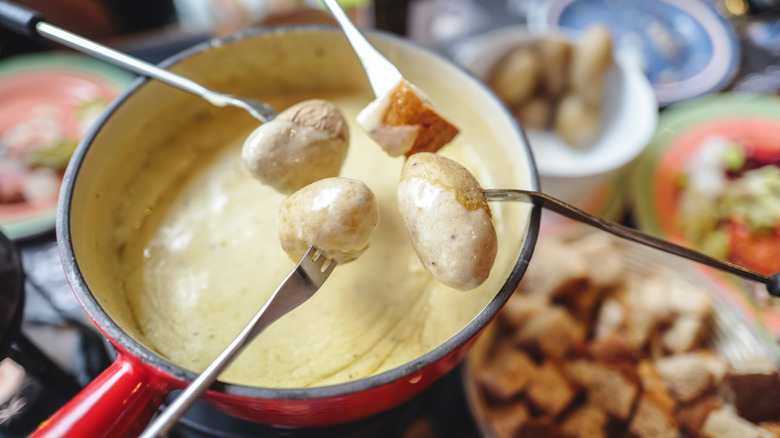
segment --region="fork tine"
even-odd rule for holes
[[[333,259],[329,258],[327,258],[324,263],[324,265],[321,269],[322,274],[328,274],[335,268],[337,264]]]
[[[312,282],[317,284],[317,287],[321,286],[335,268],[337,264],[332,258],[328,257],[315,247],[312,244],[302,259],[299,266],[307,275]]]

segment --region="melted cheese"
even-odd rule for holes
[[[264,387],[310,387],[355,380],[402,365],[440,345],[473,319],[497,292],[506,277],[493,275],[482,287],[465,293],[442,286],[423,268],[412,247],[397,207],[396,192],[403,158],[390,158],[353,121],[367,101],[361,96],[333,99],[350,123],[350,149],[341,176],[363,180],[375,193],[380,211],[380,223],[371,240],[371,246],[358,260],[338,267],[320,291],[307,302],[266,329],[220,377],[224,381]],[[142,283],[127,294],[139,327],[152,347],[177,364],[201,372],[234,338],[294,266],[281,248],[277,234],[277,210],[284,196],[253,179],[243,167],[240,155],[243,138],[238,138],[216,159],[184,185],[171,204],[159,210],[165,214],[149,240],[138,244],[142,249]],[[450,156],[465,164],[488,187],[491,176],[473,158],[483,158],[485,154],[465,153],[478,141],[490,142],[494,138],[474,121],[463,129],[474,133],[461,136],[445,149]],[[511,251],[500,251],[496,266],[512,266]],[[497,225],[500,234],[502,216],[496,213]]]

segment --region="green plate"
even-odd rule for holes
[[[713,136],[722,136],[742,144],[751,144],[780,149],[780,97],[734,93],[723,93],[704,97],[671,106],[661,114],[656,132],[648,146],[638,159],[632,171],[631,186],[634,219],[641,230],[658,237],[689,247],[694,247],[686,238],[678,222],[677,190],[675,180],[685,173],[687,164],[704,140]],[[732,291],[732,304],[746,313],[776,337],[780,333],[780,307],[754,299],[765,294],[755,292],[764,286],[700,265],[696,265],[706,275]]]
[[[104,62],[78,54],[54,52],[16,56],[0,62],[0,167],[0,184],[5,186],[5,202],[0,202],[0,231],[13,239],[31,237],[53,229],[56,216],[57,197],[62,174],[61,170],[44,169],[34,170],[28,167],[30,151],[38,149],[44,144],[59,144],[66,150],[79,142],[93,119],[133,80],[134,75]],[[68,161],[66,156],[57,161],[64,165]]]
[[[634,206],[634,218],[640,229],[653,235],[685,244],[681,230],[673,224],[677,209],[671,195],[671,178],[678,172],[682,172],[697,145],[696,140],[715,135],[746,137],[758,136],[775,141],[780,149],[780,97],[735,93],[721,93],[671,106],[661,113],[656,131],[647,147],[639,157],[632,172],[631,189]]]

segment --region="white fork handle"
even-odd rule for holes
[[[336,0],[322,0],[324,4],[336,20],[341,27],[353,48],[365,70],[369,81],[376,97],[383,96],[391,91],[403,77],[397,68],[386,58],[372,46],[362,34],[353,24],[344,12]]]

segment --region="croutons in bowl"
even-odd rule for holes
[[[540,239],[528,270],[516,291],[470,352],[463,375],[469,405],[484,437],[534,436],[595,437],[776,437],[780,420],[780,407],[775,401],[780,391],[777,353],[763,332],[739,310],[733,292],[667,255],[617,240],[604,234],[596,233],[573,239],[547,237]]]

